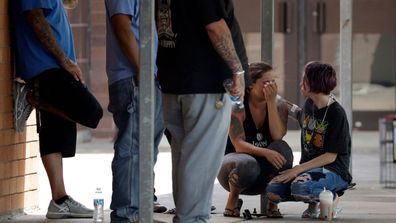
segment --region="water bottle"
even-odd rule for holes
[[[93,201],[94,205],[94,213],[93,218],[94,222],[103,222],[104,220],[104,199],[103,194],[101,188],[96,188],[95,196]]]
[[[242,101],[239,96],[240,95],[232,95],[231,93],[231,89],[233,85],[233,79],[231,78],[224,80],[223,85],[226,91],[230,96],[231,101],[232,105],[232,110],[238,112],[243,110],[244,109],[244,105]]]

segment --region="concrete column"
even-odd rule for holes
[[[342,105],[345,109],[349,124],[350,129],[350,133],[352,133],[353,124],[352,109],[352,24],[352,16],[353,0],[340,0],[340,63],[340,100]],[[352,171],[352,159],[351,157],[350,167],[350,171]]]
[[[274,20],[274,0],[262,0],[261,9],[261,60],[265,61],[271,64],[273,63],[273,48]]]
[[[273,63],[273,50],[274,40],[273,36],[274,32],[274,0],[262,0],[261,9],[261,60],[267,62],[272,65]],[[268,198],[263,193],[260,198],[260,209],[261,213],[266,214],[266,209],[268,202]]]
[[[139,99],[139,112],[140,116],[139,123],[139,172],[140,176],[139,183],[139,222],[153,222],[153,164],[154,130],[154,61],[155,56],[154,51],[155,26],[154,23],[154,0],[147,0],[143,1],[140,1],[140,12],[145,12],[140,14],[140,40],[141,44],[140,59],[140,73],[139,88],[140,92]]]
[[[341,103],[346,111],[351,130],[352,128],[352,4],[353,0],[340,0],[340,97]]]

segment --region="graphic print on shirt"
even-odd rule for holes
[[[156,21],[157,24],[158,32],[159,43],[162,47],[167,48],[175,48],[175,42],[176,36],[172,29],[171,16],[171,11],[170,6],[171,0],[158,0],[158,9]]]
[[[262,133],[258,132],[257,131],[256,137],[257,141],[253,140],[252,143],[253,145],[257,147],[266,148],[268,146],[268,142],[266,138],[265,140],[264,137]]]
[[[324,120],[317,120],[312,117],[307,115],[304,119],[303,124],[304,150],[308,152],[311,148],[318,151],[323,149],[326,130],[328,126],[328,122]]]

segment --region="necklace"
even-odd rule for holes
[[[329,107],[329,106],[332,101],[334,96],[331,94],[330,93],[329,97],[326,107],[325,113],[322,119],[321,123],[319,123],[319,124],[323,123],[326,117]],[[314,113],[315,113],[314,109],[315,111],[315,103],[313,103],[312,108],[312,119],[315,120]]]
[[[321,121],[316,121],[315,116],[314,118],[315,109],[315,105],[313,102],[312,109],[312,118],[309,119],[307,129],[305,132],[305,139],[308,145],[311,145],[312,141],[312,139],[316,131],[321,131],[325,129],[324,122],[325,118],[326,118],[329,107],[329,106],[334,98],[333,99],[334,96],[330,94],[329,97],[327,104],[327,109],[326,107],[325,113]]]

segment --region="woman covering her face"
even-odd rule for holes
[[[268,182],[281,171],[292,167],[293,155],[290,146],[282,139],[286,132],[288,115],[297,118],[300,110],[298,106],[294,105],[282,98],[278,94],[278,87],[275,81],[276,76],[271,66],[263,62],[249,64],[249,72],[252,82],[246,92],[244,99],[244,110],[240,111],[233,111],[231,117],[231,122],[229,130],[229,138],[226,149],[226,154],[224,158],[218,178],[219,182],[226,190],[230,192],[228,198],[223,216],[232,217],[239,217],[242,204],[242,200],[238,199],[240,194],[255,195],[264,193]],[[272,216],[277,217],[276,213]]]

